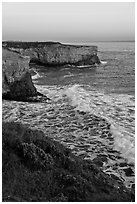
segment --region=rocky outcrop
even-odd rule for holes
[[[3,45],[4,47],[8,47],[8,48],[21,54],[21,55],[28,56],[30,57],[30,61],[32,62],[39,63],[49,66],[60,66],[68,64],[77,66],[90,65],[100,64],[100,61],[97,55],[97,46],[85,46],[67,45],[59,43],[51,42],[4,42]]]
[[[33,101],[33,99],[32,97],[37,97],[35,96],[40,95],[37,91],[33,83],[31,78],[31,74],[29,72],[29,66],[30,58],[26,56],[22,56],[15,52],[13,52],[3,48],[2,53],[2,94],[4,99],[15,100],[20,101]],[[36,98],[35,99],[36,102]]]
[[[3,98],[6,99],[24,101],[43,101],[47,100],[46,96],[39,94],[33,84],[29,70],[29,63],[32,62],[49,66],[60,66],[68,64],[75,66],[93,65],[101,63],[97,55],[97,46],[84,46],[64,45],[60,43],[48,42],[3,42],[2,61],[2,70]]]
[[[3,123],[2,129],[3,159],[2,158],[3,167],[2,165],[3,175],[2,179],[3,185],[3,201],[10,202],[14,201],[19,202],[23,201],[30,202],[46,202],[50,201],[55,202],[104,202],[127,202],[134,201],[134,194],[124,187],[120,180],[112,178],[104,173],[92,161],[83,160],[79,157],[77,157],[71,153],[71,151],[59,143],[51,139],[41,131],[28,129],[29,128],[18,123],[10,122],[12,123]]]

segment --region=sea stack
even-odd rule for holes
[[[28,97],[36,96],[37,95],[37,91],[32,81],[31,76],[29,72],[29,66],[30,58],[28,57],[22,56],[15,52],[13,52],[3,48],[2,51],[2,92],[3,98],[7,99],[16,100],[24,100]]]
[[[3,89],[2,93],[3,99],[22,101],[33,101],[37,102],[43,101],[43,97],[44,97],[44,101],[48,98],[37,92],[37,91],[32,81],[31,75],[29,71],[29,63],[34,62],[32,63],[41,64],[45,66],[52,67],[67,65],[80,66],[100,64],[100,61],[97,55],[97,46],[84,46],[68,45],[62,44],[58,42],[3,42],[2,59],[2,74],[3,72],[2,79],[3,83],[2,84]],[[40,99],[36,97],[39,95]]]

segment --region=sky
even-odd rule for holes
[[[135,3],[131,2],[90,2],[38,2],[11,2],[2,3],[2,40],[10,40],[33,41],[57,41],[67,43],[89,42],[98,41],[135,41]]]

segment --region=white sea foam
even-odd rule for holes
[[[101,61],[102,66],[103,65],[107,64],[107,61]]]
[[[94,65],[80,65],[75,67],[82,68],[87,68],[94,67]]]
[[[134,96],[129,95],[125,94],[118,95],[116,94],[104,94],[103,92],[99,92],[96,90],[92,90],[87,86],[82,87],[82,86],[76,84],[76,85],[66,87],[58,88],[54,86],[53,87],[37,86],[38,90],[46,94],[55,101],[57,101],[61,99],[65,96],[69,99],[69,102],[73,107],[74,105],[75,109],[90,113],[98,116],[104,118],[108,122],[112,125],[111,126],[110,130],[114,138],[114,149],[121,152],[121,155],[130,163],[134,163],[135,143],[134,139],[135,129],[135,111]]]
[[[111,125],[111,133],[113,134],[114,138],[114,149],[120,151],[123,157],[126,158],[129,163],[134,163],[134,128],[135,130],[134,123],[134,101],[132,100],[133,96],[112,94],[107,95],[103,93],[100,93],[96,91],[86,91],[85,89],[78,85],[74,85],[67,89],[66,89],[65,93],[70,99],[72,105],[77,107],[76,108],[76,109],[87,112],[89,112],[98,116],[100,116],[106,119]]]
[[[69,74],[64,75],[63,78],[73,77],[74,75],[75,74],[71,74],[69,71]]]
[[[41,77],[39,73],[35,70],[36,74],[33,76],[32,77],[33,80],[37,79]]]
[[[127,162],[132,163],[134,164],[135,160],[135,145],[134,136],[133,134],[128,132],[124,130],[124,128],[112,125],[111,126],[110,130],[114,137],[115,138],[114,149],[117,150],[121,152],[123,157],[127,159]]]
[[[35,85],[38,91],[48,96],[52,100],[48,103],[32,103],[11,101],[13,102],[5,101],[3,104],[3,121],[12,121],[21,122],[24,124],[29,124],[32,128],[36,128],[45,132],[45,133],[49,132],[52,137],[73,149],[73,153],[79,154],[85,147],[85,158],[95,159],[100,153],[106,155],[108,160],[107,162],[103,164],[102,170],[115,175],[117,174],[125,180],[125,185],[130,187],[134,181],[134,177],[125,178],[124,171],[122,174],[121,166],[119,169],[119,164],[124,163],[134,163],[134,124],[134,96],[111,94],[107,95],[96,90],[91,90],[91,87],[86,86],[82,86],[75,84],[77,85],[61,86],[47,86]],[[97,135],[91,135],[90,129],[86,130],[82,127],[89,127],[87,118],[92,119],[91,113],[104,118],[111,124],[110,130],[113,135],[107,135],[111,137],[102,137],[103,128],[99,134],[101,122],[95,126]],[[86,117],[78,113],[75,109],[87,112]],[[73,130],[71,133],[71,126],[73,126]],[[61,124],[65,124],[60,127],[58,126]],[[83,144],[88,145],[86,148]],[[92,149],[94,145],[96,149]],[[103,124],[107,124],[104,121]],[[82,147],[79,147],[80,143]],[[119,157],[120,153],[122,157]]]

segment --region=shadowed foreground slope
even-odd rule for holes
[[[91,162],[82,160],[78,157],[74,156],[69,150],[62,145],[46,136],[42,131],[32,130],[18,123],[3,123],[3,193],[3,201],[51,201],[66,201],[70,202],[99,201],[97,202],[106,201],[131,201],[131,193],[118,181],[114,180],[105,174]]]

